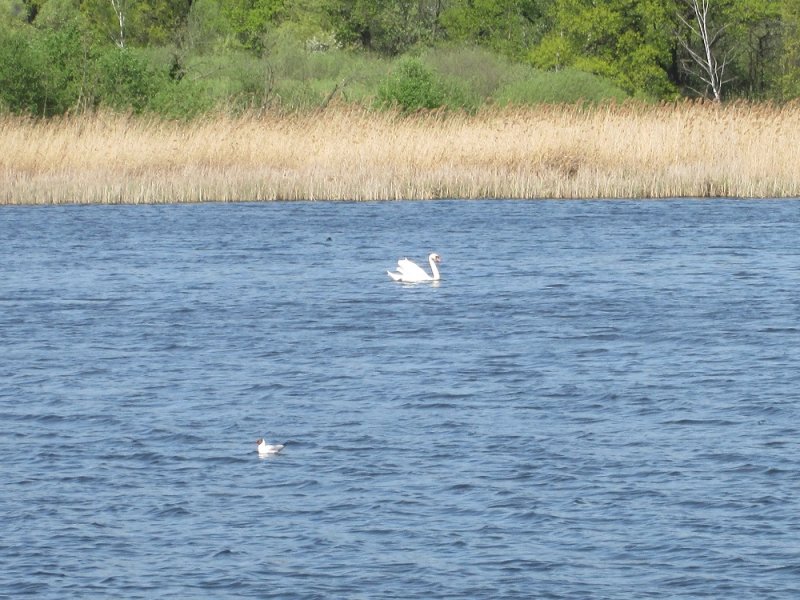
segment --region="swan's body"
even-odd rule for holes
[[[435,253],[431,253],[428,257],[428,259],[432,274],[430,275],[414,262],[406,258],[399,260],[395,272],[387,271],[387,273],[392,280],[402,282],[413,283],[440,280],[440,274],[436,263],[441,263],[441,257]]]
[[[257,445],[257,449],[260,456],[265,456],[279,453],[285,446],[285,444],[267,444],[264,439],[260,438],[256,441]]]

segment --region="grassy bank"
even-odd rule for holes
[[[351,199],[356,200],[503,197],[507,198],[660,197],[697,196],[800,197],[800,158],[795,145],[800,136],[800,106],[680,104],[658,106],[614,105],[586,108],[563,106],[485,110],[477,114],[430,112],[409,115],[332,107],[323,111],[303,114],[236,117],[220,116],[187,122],[168,122],[107,114],[50,120],[34,120],[9,116],[0,119],[0,203],[138,203],[294,199]]]

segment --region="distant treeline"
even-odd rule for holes
[[[684,97],[784,101],[800,97],[800,0],[0,0],[0,112],[47,116],[100,108],[185,118],[216,111],[291,110],[320,107],[333,102],[408,109],[446,107],[474,110],[487,104],[525,104],[547,102],[596,102],[612,99],[668,100]]]

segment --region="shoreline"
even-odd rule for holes
[[[511,199],[758,198],[800,198],[800,157],[793,147],[800,135],[800,105],[779,106],[741,103],[722,105],[686,102],[660,105],[544,106],[521,108],[492,108],[476,114],[429,112],[407,115],[332,107],[316,113],[233,117],[220,115],[183,123],[107,113],[43,120],[9,116],[0,117],[0,204],[114,204],[296,200],[354,201],[507,198]]]

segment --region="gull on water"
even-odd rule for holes
[[[259,438],[256,443],[259,456],[265,456],[269,455],[278,454],[285,446],[285,444],[267,444],[263,438]]]

